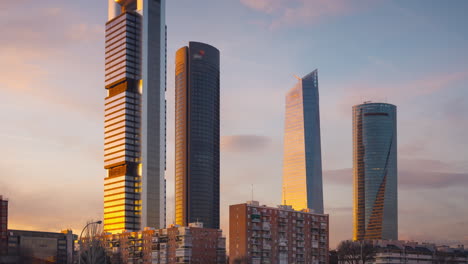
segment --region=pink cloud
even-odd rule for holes
[[[346,88],[344,97],[338,102],[341,112],[349,117],[350,109],[352,106],[368,100],[377,101],[386,101],[388,97],[392,102],[403,101],[419,96],[429,95],[445,89],[449,89],[456,83],[463,80],[468,79],[468,69],[464,69],[466,70],[455,72],[429,74],[413,81],[405,82],[384,84],[368,82],[369,81],[359,81],[351,84]]]
[[[231,152],[252,152],[263,151],[267,149],[271,145],[272,141],[269,137],[258,135],[232,135],[228,136],[223,136],[221,139],[221,150]]]
[[[287,2],[288,1],[282,0],[240,0],[240,2],[246,6],[255,10],[271,14],[278,11],[279,9],[284,8],[284,7]]]
[[[269,26],[272,30],[280,27],[301,24],[311,24],[326,18],[344,15],[360,10],[369,6],[370,2],[364,1],[358,4],[345,0],[240,0],[241,3],[250,8],[267,14],[271,16],[272,20]]]

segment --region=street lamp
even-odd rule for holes
[[[99,221],[93,222],[88,223],[82,230],[80,235],[78,243],[79,243],[78,261],[78,264],[82,263],[81,262],[81,255],[82,239],[81,240],[82,236],[82,235],[85,229],[90,225],[95,224],[100,224],[98,225],[102,224],[102,222],[100,219]]]

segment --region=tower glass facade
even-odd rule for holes
[[[111,233],[118,233],[124,230],[136,231],[146,227],[161,228],[165,226],[165,97],[166,79],[165,75],[166,55],[166,32],[164,12],[165,4],[163,0],[109,0],[109,20],[106,24],[105,86],[107,93],[105,100],[105,121],[104,166],[107,171],[104,183],[104,231]]]
[[[193,222],[202,222],[206,228],[219,228],[219,188],[220,154],[219,150],[220,142],[220,57],[218,49],[206,44],[197,42],[190,42],[188,47],[183,47],[176,52],[176,91],[175,138],[176,142],[175,149],[175,214],[176,224],[185,226]]]
[[[320,125],[319,97],[318,88],[318,71],[316,70],[301,79],[286,95],[286,112],[285,125],[284,148],[283,181],[283,202],[288,205],[292,205],[295,210],[307,209],[312,209],[316,213],[323,213],[322,169],[321,156]]]
[[[353,167],[354,189],[354,240],[373,239],[398,240],[398,214],[397,191],[397,127],[396,106],[384,103],[373,103],[367,102],[353,107]]]

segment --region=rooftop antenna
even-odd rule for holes
[[[251,201],[254,201],[254,187],[253,186],[255,185],[251,184]]]
[[[284,200],[283,201],[283,205],[286,205],[286,195],[285,188],[283,185],[283,196]]]

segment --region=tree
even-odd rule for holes
[[[376,248],[374,246],[371,241],[351,241],[342,241],[339,245],[337,249],[338,260],[342,263],[353,264],[365,263],[369,261],[373,260],[376,252]]]
[[[111,263],[109,258],[106,253],[105,241],[103,233],[102,225],[98,224],[90,224],[96,221],[88,221],[88,225],[83,236],[79,242],[80,244],[80,253],[78,257],[81,258],[80,264],[96,264]]]
[[[338,264],[339,260],[338,262],[338,254],[337,250],[330,250],[329,253],[329,263],[332,264]]]

